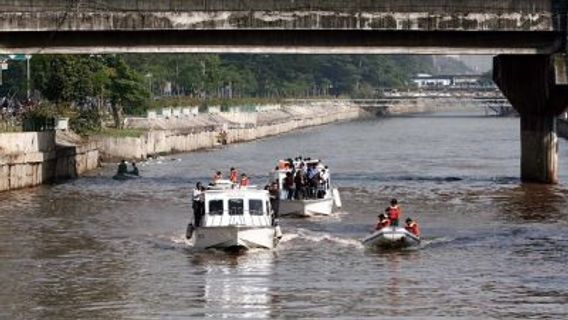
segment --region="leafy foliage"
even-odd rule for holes
[[[225,54],[221,55],[157,54],[128,54],[124,55],[36,55],[31,61],[31,72],[34,91],[50,102],[60,107],[67,107],[74,112],[70,123],[76,130],[89,131],[100,129],[103,115],[112,113],[116,128],[121,128],[123,113],[139,115],[144,113],[148,107],[192,101],[199,105],[214,103],[221,105],[231,105],[231,101],[272,101],[282,98],[292,98],[334,96],[365,97],[375,96],[380,88],[404,87],[411,76],[418,72],[435,73],[449,70],[458,71],[464,68],[463,64],[440,57],[434,58],[427,56],[334,55],[241,55]],[[14,62],[5,74],[4,83],[0,88],[0,94],[7,96],[14,95],[25,98],[25,62]],[[175,97],[166,100],[162,97]]]

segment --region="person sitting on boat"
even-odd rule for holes
[[[238,182],[238,171],[233,167],[231,167],[230,170],[230,180],[233,184],[237,184]]]
[[[420,228],[418,224],[410,218],[407,218],[406,221],[405,229],[411,233],[418,237],[420,237]]]
[[[399,219],[402,214],[402,210],[398,205],[398,200],[393,198],[390,203],[390,206],[385,209],[386,214],[387,213],[390,220],[391,225],[397,227],[399,226]]]
[[[132,162],[132,169],[129,173],[133,175],[137,176],[139,175],[139,171],[138,167],[137,167],[135,162]]]
[[[118,166],[117,175],[122,175],[126,174],[128,170],[127,167],[126,161],[123,159]]]
[[[246,187],[250,185],[250,181],[248,177],[244,172],[241,176],[240,185],[242,187]]]
[[[382,228],[389,227],[390,225],[390,221],[385,214],[381,213],[378,217],[378,220],[375,226],[375,230],[381,230]]]
[[[215,175],[214,174],[212,181],[214,182],[212,183],[216,183],[219,180],[223,179],[223,177],[221,171],[217,171]]]

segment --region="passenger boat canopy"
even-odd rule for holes
[[[272,226],[272,216],[268,192],[264,190],[258,190],[249,188],[241,189],[227,189],[220,188],[206,191],[204,195],[205,213],[201,226],[206,227],[245,226],[252,226],[257,227]]]

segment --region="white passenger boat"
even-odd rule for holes
[[[386,227],[376,231],[361,241],[366,246],[371,247],[394,248],[401,248],[415,246],[420,244],[420,238],[411,233],[402,227]]]
[[[292,169],[288,161],[280,160],[277,169],[271,173],[271,181],[275,181],[278,183],[280,192],[279,216],[293,215],[303,217],[310,217],[318,215],[326,216],[332,214],[334,207],[339,209],[342,205],[338,189],[332,187],[329,169],[324,166],[321,161],[314,159],[308,160],[297,160],[293,161],[294,169]],[[289,200],[288,191],[284,188],[286,178],[288,174],[294,175],[298,170],[302,170],[302,163],[304,166],[315,165],[320,173],[325,172],[325,176],[321,178],[322,182],[318,188],[307,188],[303,198],[299,199],[292,197]]]
[[[204,249],[210,248],[225,249],[247,249],[258,248],[271,249],[275,247],[282,235],[270,205],[268,192],[264,190],[259,190],[253,187],[238,188],[229,181],[218,181],[217,184],[204,192],[204,213],[199,226],[194,226],[194,221],[188,225],[186,237],[193,240],[193,248]]]

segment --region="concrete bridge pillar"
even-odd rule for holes
[[[561,54],[552,56],[544,55],[501,55],[494,58],[494,80],[501,90],[521,116],[521,178],[523,182],[547,183],[552,184],[558,182],[558,145],[556,133],[556,117],[562,113],[568,106],[568,76],[565,57]]]

